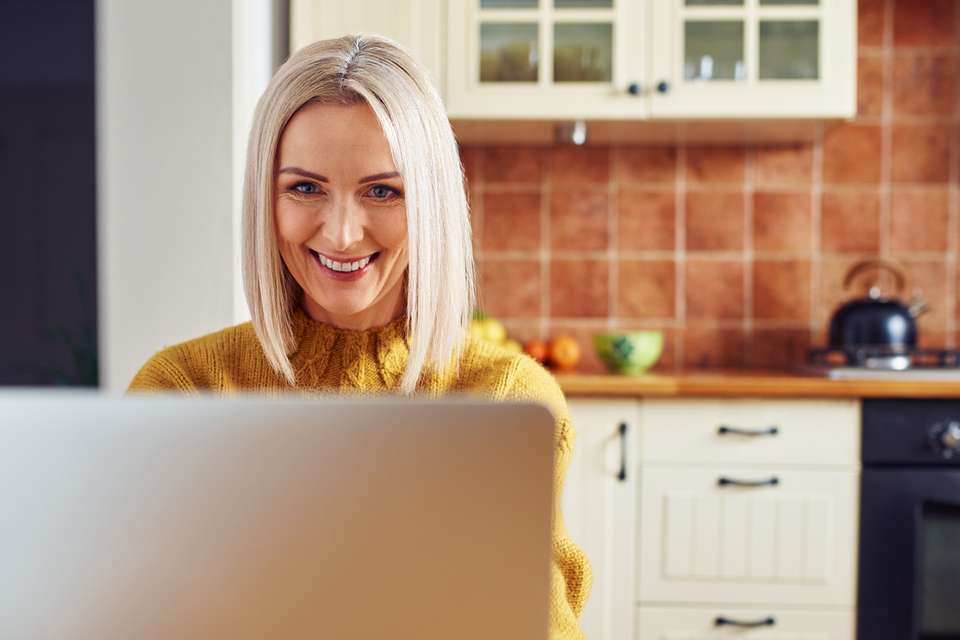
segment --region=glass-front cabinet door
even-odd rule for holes
[[[599,117],[646,118],[650,92],[644,74],[647,51],[643,0],[449,0],[450,17],[447,38],[447,108],[452,118],[595,118]]]
[[[650,77],[668,89],[652,96],[650,107],[653,118],[714,118],[719,117],[760,118],[853,117],[856,109],[856,0],[656,0],[649,3],[652,48]]]

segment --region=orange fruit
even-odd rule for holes
[[[523,347],[524,352],[542,364],[546,361],[548,351],[546,343],[536,338],[525,343]]]
[[[574,368],[579,361],[580,357],[580,348],[575,339],[567,335],[560,335],[553,338],[548,345],[548,356],[550,363],[559,370],[569,370]]]

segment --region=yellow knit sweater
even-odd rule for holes
[[[312,319],[298,307],[291,316],[298,347],[290,358],[295,373],[296,390],[274,372],[266,360],[251,323],[244,323],[166,348],[153,355],[135,375],[127,392],[171,390],[195,394],[202,390],[228,394],[238,392],[280,393],[298,390],[328,392],[388,393],[397,388],[409,353],[409,341],[404,332],[404,318],[395,319],[387,325],[363,331],[341,329]],[[584,554],[568,537],[560,511],[560,497],[575,438],[565,399],[555,379],[530,356],[514,353],[487,342],[471,338],[465,343],[458,376],[454,377],[452,371],[424,374],[417,391],[429,395],[457,393],[478,394],[496,400],[520,400],[540,402],[548,407],[556,418],[555,512],[550,597],[550,640],[584,638],[577,621],[592,586],[592,569]]]

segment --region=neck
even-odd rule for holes
[[[304,293],[302,297],[301,305],[307,315],[317,321],[343,329],[362,331],[383,326],[404,314],[406,310],[405,288],[402,279],[396,285],[379,300],[369,307],[351,314],[340,314],[326,310]]]

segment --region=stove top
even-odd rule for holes
[[[814,375],[822,376],[835,380],[905,380],[928,381],[960,382],[960,369],[927,368],[921,367],[899,370],[870,369],[865,367],[810,367],[804,371]]]
[[[924,349],[898,350],[882,347],[861,348],[851,354],[839,349],[824,348],[809,350],[807,372],[833,379],[870,379],[954,381],[960,381],[960,350],[950,349]]]

